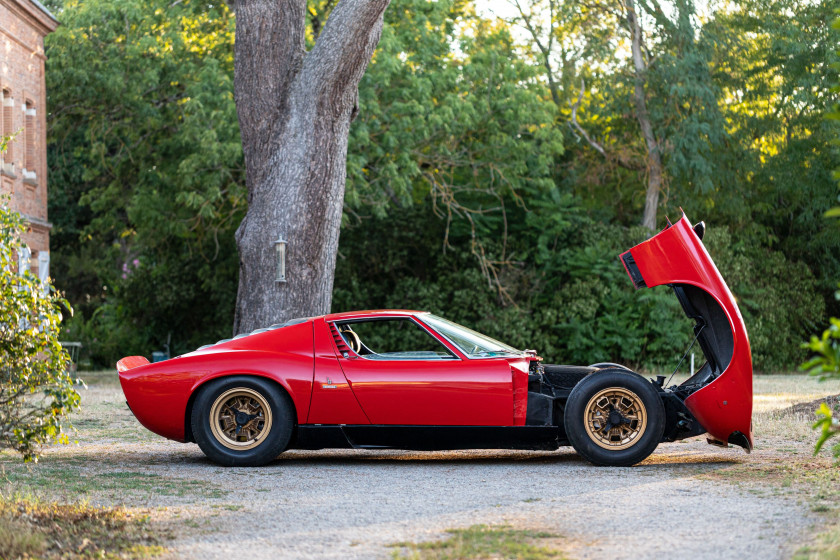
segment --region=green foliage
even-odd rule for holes
[[[824,119],[825,113],[837,102],[837,94],[832,90],[838,79],[837,34],[830,27],[836,5],[831,2],[814,3],[801,0],[742,0],[738,9],[720,14],[712,25],[719,38],[714,59],[719,73],[732,145],[731,149],[737,160],[736,183],[716,197],[716,209],[723,218],[763,244],[780,250],[791,260],[807,263],[817,279],[820,293],[832,314],[840,311],[831,295],[840,272],[840,230],[823,218],[826,209],[836,201],[838,187],[832,173],[840,164],[837,149],[831,143],[838,133],[838,122]]]
[[[469,231],[449,232],[451,248],[442,253],[438,247],[446,233],[445,220],[429,219],[429,202],[425,205],[392,212],[388,217],[366,220],[362,225],[346,227],[342,234],[342,254],[338,261],[333,306],[335,312],[365,308],[408,308],[428,310],[520,348],[536,348],[549,363],[594,363],[600,361],[616,361],[655,371],[673,369],[691,340],[691,322],[686,319],[673,294],[665,287],[635,291],[617,257],[620,253],[646,238],[647,231],[640,227],[629,228],[590,221],[579,209],[566,210],[567,223],[545,228],[541,248],[527,248],[529,238],[512,224],[512,237],[520,241],[510,249],[522,258],[521,264],[505,269],[501,279],[515,305],[508,304],[493,284],[487,280],[469,251]],[[779,371],[801,362],[804,352],[788,340],[798,338],[822,317],[822,300],[815,296],[815,280],[805,265],[788,262],[782,253],[740,242],[725,228],[709,228],[705,243],[739,301],[750,335],[755,365],[759,371]],[[538,222],[537,209],[528,216]],[[522,223],[514,215],[511,222]]]
[[[69,336],[82,341],[97,363],[109,366],[126,353],[147,353],[164,345],[171,334],[174,352],[185,352],[200,344],[229,335],[236,290],[237,261],[233,233],[244,212],[244,178],[241,146],[233,96],[233,15],[227,4],[188,0],[183,2],[102,0],[81,2],[67,0],[60,8],[61,27],[47,37],[47,87],[51,112],[48,158],[50,162],[50,215],[53,220],[54,272],[80,313],[69,326]]]
[[[20,237],[26,227],[21,217],[7,208],[8,200],[0,199],[0,448],[14,449],[27,460],[37,459],[40,445],[54,440],[68,442],[62,422],[68,413],[79,406],[79,396],[73,387],[73,380],[69,370],[71,364],[69,356],[59,342],[59,326],[62,319],[61,306],[70,309],[66,301],[58,295],[50,284],[48,293],[38,279],[27,270],[23,275],[16,274],[15,249],[23,247]]]
[[[802,346],[815,354],[812,358],[800,366],[811,374],[819,376],[821,380],[834,377],[840,377],[840,319],[833,317],[829,319],[830,325],[819,338],[812,335],[810,341]],[[815,454],[819,452],[825,443],[831,438],[840,434],[840,419],[832,413],[840,411],[837,406],[833,412],[825,402],[816,412],[818,420],[812,428],[820,430],[820,436],[815,446]],[[840,459],[840,442],[832,447],[833,456]],[[824,216],[829,217],[835,217],[840,214],[837,208],[832,208]],[[831,119],[838,119],[837,105],[834,112],[828,114]],[[840,19],[835,19],[832,27],[840,30]],[[840,290],[834,294],[836,299],[840,302]],[[834,63],[835,70],[840,69],[840,63]],[[840,178],[840,168],[835,173],[835,177]],[[834,11],[840,14],[840,8]],[[835,137],[834,144],[839,141]],[[835,53],[840,55],[840,49]]]
[[[710,227],[704,240],[720,271],[735,295],[747,326],[755,370],[765,372],[782,372],[792,370],[804,357],[802,350],[790,340],[798,340],[824,317],[825,305],[817,293],[817,282],[807,265],[802,262],[791,261],[781,252],[762,245],[753,238],[729,231],[725,228]]]
[[[557,4],[555,33],[558,106],[544,77],[538,47],[502,21],[479,16],[470,0],[394,0],[388,10],[381,41],[359,89],[359,111],[349,139],[345,211],[333,306],[337,310],[383,307],[426,308],[519,347],[534,347],[550,361],[588,363],[607,359],[656,370],[672,367],[691,339],[690,326],[669,289],[634,290],[616,256],[648,235],[638,228],[646,170],[618,166],[616,158],[642,163],[645,151],[632,108],[626,37],[612,13],[572,0]],[[53,271],[78,312],[64,327],[69,339],[82,340],[92,362],[110,367],[120,356],[160,349],[170,337],[173,356],[230,335],[238,272],[234,232],[245,211],[244,167],[232,89],[234,16],[227,4],[193,0],[53,0],[63,26],[46,38]],[[739,302],[748,327],[757,371],[783,371],[805,359],[798,342],[840,307],[830,296],[840,271],[840,231],[821,217],[836,201],[837,123],[822,116],[836,101],[836,43],[829,29],[830,4],[792,0],[739,0],[736,4],[712,6],[699,18],[691,2],[671,2],[667,19],[642,5],[650,59],[647,87],[651,115],[663,143],[669,180],[662,206],[674,219],[681,208],[710,225],[706,244]],[[583,76],[588,84],[578,119],[615,157],[608,160],[587,147],[566,125]],[[309,1],[309,45],[322,28],[332,1]]]
[[[475,17],[468,3],[451,1],[404,0],[388,9],[380,46],[360,86],[360,112],[350,136],[346,204],[352,212],[382,216],[394,209],[432,199],[431,213],[445,218],[453,229],[470,231],[470,250],[486,270],[509,258],[504,240],[495,247],[489,234],[500,230],[510,206],[526,206],[536,193],[551,191],[553,158],[563,153],[563,136],[554,124],[556,109],[544,95],[533,68],[518,58],[508,27]]]
[[[824,401],[816,412],[818,420],[813,424],[813,429],[820,430],[820,436],[815,446],[814,453],[817,454],[829,439],[836,436],[840,433],[840,420],[834,415],[832,410]],[[832,452],[835,457],[840,457],[840,443],[836,443],[832,448]]]
[[[824,331],[821,337],[812,336],[810,341],[803,344],[803,348],[817,354],[802,364],[801,368],[813,375],[818,376],[822,379],[829,378],[840,374],[840,319],[831,317],[829,328]]]
[[[814,354],[811,358],[799,367],[804,370],[823,379],[840,377],[840,319],[831,317],[829,328],[824,331],[820,337],[812,336],[809,342],[803,344],[802,346]],[[812,428],[820,430],[820,436],[815,446],[815,454],[819,452],[826,442],[840,433],[840,419],[833,414],[840,411],[831,409],[826,403],[822,403],[816,414],[818,419]],[[833,456],[840,458],[840,443],[836,443],[832,448]],[[840,292],[836,292],[839,300]]]

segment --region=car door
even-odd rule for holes
[[[330,325],[334,335],[338,333],[346,346],[340,349],[338,360],[349,384],[372,425],[497,426],[513,426],[513,386],[510,365],[504,359],[465,359],[409,316],[346,321],[338,321]]]

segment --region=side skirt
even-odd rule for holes
[[[374,449],[395,449],[427,451],[469,449],[502,449],[553,450],[569,444],[562,429],[556,426],[518,426],[514,427],[480,426],[429,426],[389,425],[300,425],[297,429],[297,438],[290,447],[297,449],[351,448]]]

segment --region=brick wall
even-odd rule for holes
[[[9,196],[12,209],[24,215],[29,222],[30,227],[23,240],[32,252],[31,272],[39,274],[39,259],[42,263],[49,252],[49,223],[47,213],[46,107],[44,37],[59,24],[41,5],[31,0],[0,0],[0,108],[0,134],[18,133],[0,162],[0,194]]]

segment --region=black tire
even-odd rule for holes
[[[647,458],[655,449],[662,439],[665,425],[665,412],[662,400],[653,384],[639,375],[628,370],[616,368],[599,371],[583,379],[570,393],[564,413],[564,423],[568,439],[578,453],[593,464],[601,466],[631,466]]]
[[[294,429],[294,407],[288,395],[271,381],[259,377],[233,376],[211,381],[201,388],[194,402],[191,417],[191,427],[195,441],[208,458],[222,466],[261,466],[275,459],[289,445]],[[234,420],[233,410],[251,417],[245,423],[239,425],[240,419],[245,422],[245,416]],[[233,425],[221,421],[224,416],[231,418]],[[228,437],[227,429],[234,429],[233,437]],[[214,427],[211,415],[216,418]],[[247,434],[254,434],[249,441]]]

